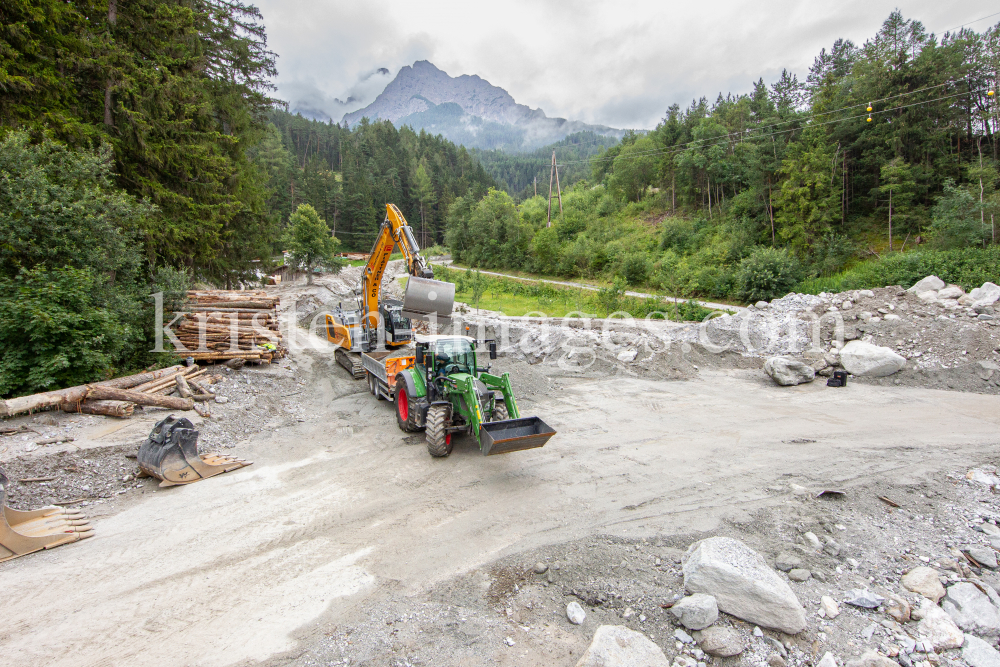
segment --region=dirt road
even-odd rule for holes
[[[781,389],[751,371],[707,371],[691,382],[662,382],[617,377],[604,382],[560,377],[522,402],[522,413],[540,415],[560,433],[543,449],[484,459],[465,438],[448,459],[431,459],[419,435],[405,435],[396,427],[392,403],[377,402],[320,350],[302,349],[291,352],[305,390],[300,396],[305,421],[281,424],[252,436],[237,452],[256,461],[254,466],[187,487],[166,488],[98,522],[94,539],[0,565],[5,623],[0,626],[0,663],[7,665],[229,665],[295,656],[323,641],[322,627],[355,621],[386,590],[412,596],[505,555],[597,533],[637,537],[713,528],[724,517],[737,517],[786,499],[788,483],[848,488],[872,479],[919,480],[945,469],[976,463],[995,451],[1000,423],[1000,397],[908,388],[853,385],[837,391],[815,384]],[[467,664],[493,664],[494,657],[485,655]]]

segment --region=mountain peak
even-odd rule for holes
[[[468,146],[495,147],[513,141],[509,146],[515,150],[558,141],[571,133],[585,131],[621,137],[623,131],[557,118],[548,118],[542,110],[518,104],[507,91],[475,75],[450,76],[426,59],[403,67],[377,98],[365,108],[346,114],[342,121],[354,126],[363,118],[388,120],[397,126],[409,125],[415,129],[424,129]],[[499,144],[486,136],[505,137]]]

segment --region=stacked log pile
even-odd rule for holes
[[[0,401],[0,417],[58,407],[65,411],[112,416],[126,418],[132,416],[136,405],[163,407],[181,410],[197,409],[195,403],[215,398],[204,382],[198,379],[207,371],[196,366],[188,367],[177,365],[171,367],[97,383],[73,387]]]
[[[179,340],[190,351],[177,350],[178,355],[201,361],[220,361],[239,358],[251,362],[269,362],[284,357],[288,350],[282,345],[276,310],[280,299],[263,291],[204,290],[188,292],[187,313],[173,328]]]

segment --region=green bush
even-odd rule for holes
[[[848,270],[827,278],[816,278],[804,281],[796,286],[796,291],[815,294],[823,291],[836,292],[857,289],[869,289],[891,285],[900,285],[907,288],[919,280],[929,275],[936,275],[946,282],[959,285],[968,291],[987,282],[1000,283],[1000,246],[994,246],[984,249],[968,248],[943,251],[925,250],[916,250],[904,253],[890,253],[879,258],[863,262]]]
[[[800,269],[798,263],[786,250],[767,247],[759,247],[740,263],[737,275],[738,296],[748,302],[773,299],[789,293],[799,280]]]
[[[620,270],[620,275],[629,286],[640,286],[646,283],[652,268],[652,264],[647,254],[635,252],[627,254],[622,262]]]

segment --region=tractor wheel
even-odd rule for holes
[[[500,421],[509,419],[509,416],[505,402],[501,399],[495,401],[491,421]]]
[[[426,424],[426,433],[427,447],[430,454],[435,457],[446,457],[452,452],[452,434],[446,432],[448,410],[448,406],[442,405],[435,405],[428,409]]]
[[[420,430],[417,424],[417,412],[412,403],[411,397],[407,394],[405,383],[397,380],[397,388],[395,397],[397,420],[397,424],[402,431],[407,432],[412,432]]]

